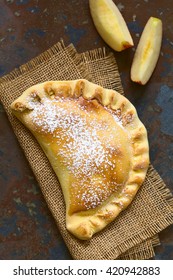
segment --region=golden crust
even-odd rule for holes
[[[103,88],[84,79],[70,81],[51,81],[36,85],[28,89],[16,100],[12,103],[11,108],[13,112],[25,126],[29,128],[40,144],[48,158],[60,182],[63,192],[66,204],[66,226],[69,231],[77,237],[81,239],[87,239],[92,238],[93,234],[101,230],[108,224],[116,218],[120,212],[126,208],[131,202],[145,178],[149,163],[149,149],[146,129],[139,119],[135,108],[125,97],[113,90]],[[52,115],[51,110],[47,113],[45,104],[51,108],[58,106],[60,112],[65,109],[66,114],[70,116],[70,122],[73,117],[73,132],[68,133],[68,137],[63,137],[63,131],[68,129],[69,118],[64,120],[67,121],[58,130],[54,123],[57,123],[58,116]],[[84,145],[87,147],[81,152],[76,153],[76,143],[79,139],[82,143],[82,150]],[[92,162],[87,158],[81,159],[81,157],[88,157],[88,150],[92,157]],[[86,133],[87,125],[90,129],[94,129],[93,133]],[[78,163],[74,164],[74,160],[79,156]],[[61,141],[56,139],[62,133]],[[80,138],[75,140],[78,134],[81,134]],[[80,126],[79,116],[83,121]],[[64,161],[64,157],[68,158],[68,162]],[[72,170],[69,164],[76,168]],[[74,133],[75,129],[79,129],[76,134]],[[98,150],[94,155],[94,149]],[[95,129],[98,122],[98,128]],[[91,165],[89,170],[88,164]],[[85,171],[77,171],[85,169]],[[85,167],[83,163],[85,160]]]

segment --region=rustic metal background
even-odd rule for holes
[[[114,52],[118,65],[124,89],[126,95],[136,107],[139,115],[147,128],[149,136],[152,163],[173,193],[173,63],[173,23],[172,16],[173,4],[172,0],[167,1],[145,0],[123,0],[121,1],[114,1],[118,6],[126,20],[135,43],[135,47],[120,53]],[[12,130],[2,106],[0,104],[0,259],[72,259],[60,235],[44,200],[37,183]],[[87,0],[69,0],[65,1],[55,0],[0,0],[0,77],[46,50],[62,38],[67,45],[72,42],[79,52],[105,46],[109,51],[109,48],[97,33],[92,21]],[[163,29],[164,33],[161,54],[154,74],[146,86],[140,86],[131,82],[129,76],[130,69],[135,49],[144,26],[150,16],[159,17],[163,22]],[[161,245],[155,249],[156,254],[155,259],[173,259],[173,226],[170,226],[160,234]]]

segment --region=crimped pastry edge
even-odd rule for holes
[[[70,216],[66,210],[66,226],[69,231],[78,238],[84,240],[90,239],[94,234],[104,228],[118,216],[120,212],[124,210],[131,202],[135,196],[139,188],[145,180],[145,178],[149,164],[149,148],[146,128],[139,119],[135,108],[128,99],[114,90],[110,89],[106,89],[98,85],[83,79],[77,79],[79,80],[57,81],[48,81],[33,86],[29,88],[17,99],[11,104],[11,108],[14,114],[21,120],[22,119],[18,116],[28,108],[30,111],[29,97],[32,92],[39,92],[39,98],[43,98],[46,94],[52,98],[55,93],[63,96],[64,97],[78,98],[80,96],[88,100],[95,99],[104,106],[117,113],[122,120],[123,126],[127,131],[130,136],[132,145],[132,166],[129,177],[121,194],[117,198],[113,193],[106,201],[92,211],[86,209],[85,216],[82,212],[78,212],[71,215]],[[58,92],[59,86],[65,89]]]

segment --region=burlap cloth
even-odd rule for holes
[[[0,99],[5,109],[14,131],[36,177],[52,215],[53,215],[60,232],[74,259],[146,259],[151,258],[154,254],[153,246],[158,244],[159,240],[156,234],[168,226],[173,223],[173,199],[169,190],[153,167],[150,165],[146,179],[133,202],[120,216],[105,229],[96,235],[89,241],[81,241],[72,236],[66,229],[65,224],[65,206],[60,186],[57,178],[48,161],[37,142],[30,133],[11,113],[9,106],[24,90],[34,84],[48,80],[61,80],[85,78],[108,88],[112,88],[117,90],[123,94],[121,83],[115,59],[111,53],[107,55],[103,49],[98,49],[82,54],[78,54],[72,45],[65,47],[61,41],[50,49],[29,62],[0,79]]]

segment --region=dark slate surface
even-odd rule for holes
[[[116,1],[127,22],[135,43],[135,47],[120,53],[114,52],[118,65],[126,95],[136,107],[140,117],[146,126],[148,131],[151,151],[151,162],[173,192],[173,69],[173,27],[172,14],[173,4],[172,0],[167,1],[135,0]],[[61,237],[40,191],[39,187],[15,137],[2,106],[0,105],[0,188],[1,192],[0,199],[0,259],[72,259]],[[73,43],[79,52],[104,46],[109,50],[109,48],[99,36],[93,24],[90,14],[87,0],[73,0],[69,1],[51,0],[0,0],[0,77],[44,51],[63,38],[66,45]],[[136,85],[130,81],[129,73],[135,48],[144,25],[150,16],[155,16],[161,18],[163,22],[164,34],[161,53],[157,67],[149,83],[145,86]],[[170,226],[160,234],[161,246],[157,247],[155,259],[173,259],[173,226]]]

